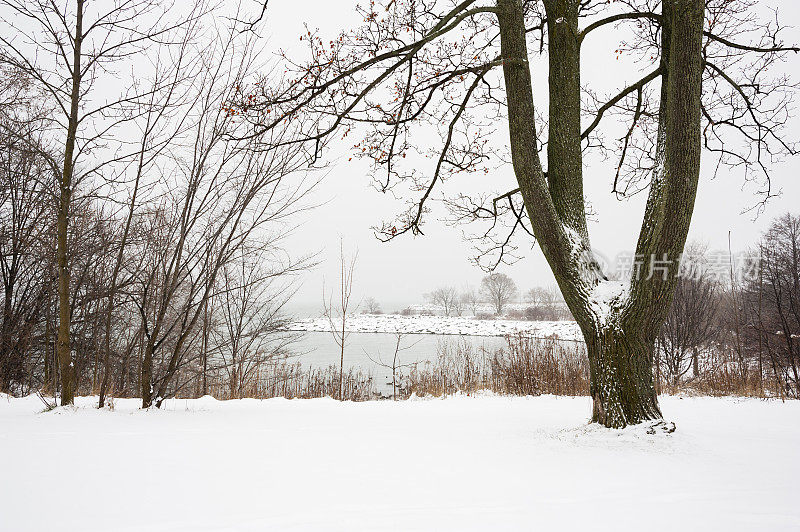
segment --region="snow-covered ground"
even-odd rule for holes
[[[523,321],[499,319],[495,320],[480,320],[469,317],[455,317],[412,315],[413,316],[359,314],[348,318],[346,329],[351,332],[369,332],[419,334],[463,335],[482,336],[501,336],[521,332],[540,337],[555,337],[563,339],[581,339],[580,331],[575,321]],[[296,331],[312,331],[321,332],[330,330],[330,324],[326,318],[309,318],[294,321],[288,329]]]
[[[77,408],[42,413],[38,398],[0,399],[0,530],[40,530],[110,531],[415,530],[794,530],[800,528],[800,455],[800,403],[716,398],[662,398],[666,416],[677,424],[676,433],[649,435],[642,426],[617,432],[586,425],[589,399],[559,397],[518,398],[484,396],[400,402],[339,403],[329,399],[218,402],[210,398],[169,401],[163,411],[139,411],[137,400],[117,400],[114,411],[92,409],[93,398],[79,398]]]

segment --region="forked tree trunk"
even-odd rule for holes
[[[582,38],[579,26],[580,0],[545,0],[549,46],[548,170],[546,176],[540,159],[528,56],[524,4],[519,0],[497,0],[496,11],[499,25],[513,167],[534,235],[552,270],[566,302],[585,335],[590,363],[590,387],[594,403],[592,421],[615,428],[661,418],[653,380],[653,361],[656,334],[666,317],[674,292],[677,269],[690,224],[699,176],[700,152],[700,97],[702,81],[702,50],[703,0],[666,0],[662,1],[660,74],[662,81],[656,160],[635,256],[668,261],[664,277],[634,273],[629,286],[606,310],[598,302],[595,287],[607,281],[592,252],[586,222],[582,169],[580,107],[580,47]]]
[[[662,414],[658,405],[653,376],[653,365],[655,341],[646,339],[642,335],[631,332],[622,332],[616,327],[607,327],[598,333],[593,333],[587,342],[587,348],[590,371],[590,393],[593,400],[592,421],[613,428],[621,428],[627,425],[661,418]]]

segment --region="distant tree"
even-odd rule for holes
[[[542,305],[543,301],[546,296],[544,288],[540,287],[533,287],[526,292],[524,297],[526,302],[536,306]]]
[[[381,314],[382,312],[381,307],[379,303],[375,298],[371,297],[367,297],[364,301],[364,314]]]
[[[567,313],[563,301],[557,287],[534,287],[528,290],[525,294],[525,301],[531,305],[526,312],[530,319],[535,316],[535,319],[552,320],[563,319]]]
[[[463,296],[457,292],[453,302],[451,314],[455,316],[461,316],[466,306],[464,300]]]
[[[424,296],[428,301],[435,306],[441,308],[445,316],[449,316],[456,313],[460,315],[461,311],[461,307],[457,290],[452,287],[441,287]]]
[[[510,277],[502,273],[492,273],[483,278],[481,285],[481,291],[485,298],[490,301],[494,307],[497,314],[501,314],[504,307],[516,297],[518,292],[516,285]]]
[[[716,316],[719,308],[718,295],[718,282],[703,269],[704,249],[695,245],[689,247],[683,262],[684,269],[677,283],[675,294],[667,317],[658,337],[659,352],[657,359],[667,379],[674,385],[691,369],[696,377],[699,373],[699,352],[717,335]]]
[[[463,305],[471,311],[473,315],[477,315],[478,309],[481,302],[481,298],[479,292],[473,288],[468,288],[462,293],[460,298]]]

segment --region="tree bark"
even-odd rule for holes
[[[654,341],[629,332],[620,331],[610,326],[591,339],[587,344],[590,366],[590,391],[593,401],[592,421],[613,428],[621,428],[631,423],[662,418],[654,387],[653,374]]]
[[[578,35],[578,24],[579,2],[575,0],[545,0],[549,46],[552,51],[549,55],[548,84],[558,90],[549,90],[548,142],[547,146],[548,162],[547,176],[549,191],[556,210],[562,223],[576,232],[588,243],[589,239],[584,206],[582,163],[581,128],[580,46]]]

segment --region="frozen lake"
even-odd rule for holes
[[[353,332],[346,339],[344,363],[345,367],[354,367],[370,373],[376,378],[376,382],[380,385],[391,381],[391,370],[381,367],[374,362],[380,360],[391,365],[397,340],[397,334]],[[435,360],[440,347],[446,344],[453,346],[460,342],[465,342],[472,346],[474,354],[485,350],[491,353],[505,345],[505,339],[501,337],[460,335],[426,334],[407,334],[402,337],[401,348],[398,357],[398,365]],[[325,367],[333,364],[339,365],[340,351],[330,332],[306,332],[295,346],[296,350],[302,353],[297,359],[305,366]]]
[[[372,374],[379,388],[385,391],[391,387],[391,369],[383,367],[380,362],[391,365],[397,342],[397,334],[403,334],[397,362],[398,366],[433,361],[444,348],[467,344],[475,355],[485,354],[487,359],[497,350],[506,345],[505,335],[524,334],[535,338],[556,339],[572,342],[580,338],[580,331],[574,321],[523,321],[503,319],[482,320],[471,317],[452,317],[429,315],[415,315],[411,316],[358,314],[350,318],[347,323],[348,335],[345,349],[344,366]],[[297,358],[305,368],[339,365],[340,351],[329,329],[331,324],[324,318],[309,317],[296,320],[290,325],[290,330],[303,334],[300,340],[294,346],[294,351],[301,353]],[[410,368],[402,368],[402,373],[408,373]]]

